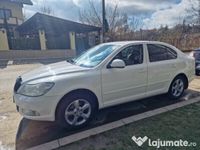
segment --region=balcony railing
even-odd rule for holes
[[[23,22],[23,20],[15,18],[12,18],[12,17],[8,19],[7,22],[8,24],[15,25],[21,25]],[[4,19],[0,19],[0,24],[3,24],[4,23]]]

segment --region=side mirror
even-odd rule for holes
[[[109,67],[110,68],[125,68],[125,66],[126,66],[124,61],[120,59],[116,59],[112,61]]]

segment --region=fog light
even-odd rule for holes
[[[21,110],[21,111],[24,115],[29,116],[40,116],[40,114],[38,112],[30,110],[22,109]]]

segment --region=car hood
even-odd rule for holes
[[[84,71],[90,70],[90,68],[86,68],[71,64],[66,61],[64,61],[62,62],[55,63],[53,64],[45,65],[33,70],[26,73],[21,76],[22,78],[22,82],[25,82],[34,80],[47,77],[54,76],[62,74],[72,73]]]

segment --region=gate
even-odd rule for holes
[[[90,47],[88,43],[88,38],[85,34],[81,33],[80,34],[76,34],[76,51],[77,55],[79,55],[85,51]]]
[[[65,35],[57,36],[53,35],[55,36],[50,35],[46,35],[47,42],[46,40],[47,49],[70,49],[70,44],[69,35]]]

